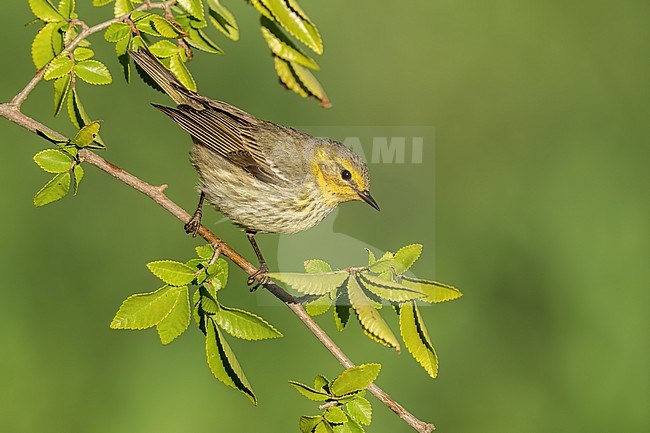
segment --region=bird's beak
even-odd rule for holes
[[[380,207],[371,195],[369,191],[368,190],[364,190],[362,191],[358,191],[358,194],[361,199],[368,204],[378,211],[380,211]]]

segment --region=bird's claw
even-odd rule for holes
[[[266,265],[262,265],[254,274],[250,275],[246,282],[248,286],[255,284],[249,291],[253,292],[261,286],[266,284],[270,282],[271,278],[267,275],[268,269]]]
[[[197,216],[196,213],[184,226],[185,232],[192,235],[192,237],[196,237],[198,232],[201,225],[201,216]]]

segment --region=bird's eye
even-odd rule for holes
[[[343,180],[350,180],[352,176],[349,170],[344,170],[341,172],[341,176]]]

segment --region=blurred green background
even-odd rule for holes
[[[233,44],[214,34],[227,52],[223,57],[199,55],[191,66],[203,94],[233,103],[259,117],[290,125],[307,125],[336,134],[355,126],[434,126],[436,139],[425,141],[423,164],[371,164],[373,192],[382,207],[381,214],[357,203],[346,205],[314,231],[283,238],[271,234],[259,238],[273,266],[298,269],[305,258],[320,257],[340,266],[362,263],[365,244],[392,250],[416,240],[425,244],[424,256],[413,270],[420,275],[457,285],[466,295],[459,301],[423,309],[425,319],[441,360],[439,379],[431,380],[406,352],[399,356],[363,337],[356,324],[334,338],[355,362],[378,361],[384,365],[378,383],[418,417],[434,422],[442,432],[645,432],[649,429],[648,330],[648,205],[650,33],[648,1],[602,2],[556,1],[432,2],[323,1],[303,0],[302,5],[322,31],[326,48],[318,75],[335,106],[327,111],[286,91],[277,84],[270,56],[257,28],[257,13],[240,0],[227,0],[241,26],[241,41]],[[252,343],[230,340],[258,395],[260,407],[252,407],[244,397],[214,380],[205,364],[202,337],[194,327],[167,348],[161,346],[154,332],[116,332],[107,326],[124,297],[158,287],[144,265],[153,259],[189,259],[197,242],[184,234],[180,223],[146,198],[90,167],[79,196],[36,210],[31,197],[47,179],[30,158],[47,143],[2,119],[0,129],[3,151],[0,263],[2,301],[0,305],[0,432],[297,432],[297,417],[318,411],[286,384],[288,379],[310,381],[317,372],[335,377],[341,368],[284,306],[262,291],[249,295],[242,273],[235,270],[222,302],[258,312],[286,334],[283,340]],[[153,184],[169,183],[169,196],[190,211],[195,207],[195,175],[187,159],[189,137],[148,104],[167,100],[138,81],[128,87],[120,78],[111,47],[98,34],[91,40],[117,80],[110,88],[81,88],[90,116],[104,120],[105,157]],[[0,100],[9,101],[33,75],[29,46],[36,29],[22,25],[32,19],[26,1],[4,2],[0,19],[4,59]],[[26,112],[63,133],[73,132],[65,115],[52,120],[50,84],[40,86],[23,108]],[[203,220],[246,256],[253,257],[243,235],[211,209]],[[374,399],[373,432],[410,432],[410,428]],[[110,9],[93,10],[90,0],[78,0],[81,17],[93,24],[110,16]],[[329,315],[318,321],[335,334]]]

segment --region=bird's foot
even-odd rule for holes
[[[196,237],[198,232],[201,225],[201,220],[202,216],[201,212],[196,212],[192,217],[184,226],[185,232],[192,235],[192,237]]]
[[[264,285],[271,281],[270,276],[266,275],[269,271],[267,266],[264,262],[255,273],[249,276],[247,280],[247,285],[250,286],[256,284],[249,290],[252,292],[256,291],[261,285]]]

